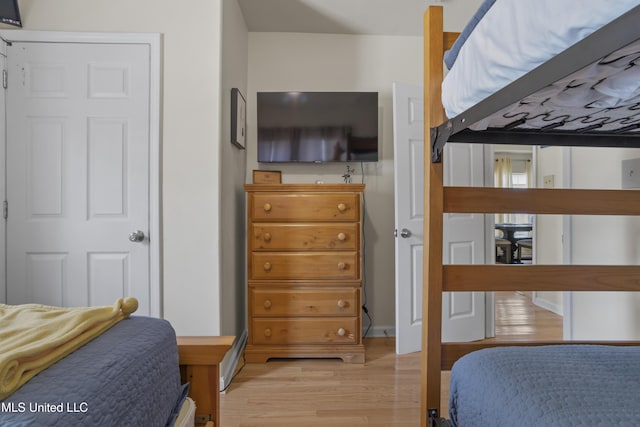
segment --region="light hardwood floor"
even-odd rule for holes
[[[393,338],[370,338],[364,340],[366,348],[366,361],[364,365],[346,364],[339,360],[306,359],[290,360],[272,360],[265,364],[247,364],[239,371],[228,389],[221,397],[221,427],[346,427],[365,426],[388,427],[415,427],[419,425],[420,415],[420,353],[399,356],[395,354],[395,342]],[[507,339],[540,340],[562,338],[562,322],[561,317],[533,305],[527,296],[519,293],[496,293],[496,340]],[[443,377],[443,403],[445,408],[448,394],[448,372]]]

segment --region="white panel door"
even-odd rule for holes
[[[424,112],[422,88],[407,84],[393,83],[394,110],[394,121],[395,229],[396,237],[395,241],[396,319],[396,354],[403,354],[419,351],[421,347],[422,323],[422,273],[423,269],[424,173]]]
[[[394,127],[395,220],[396,234],[396,352],[400,355],[421,350],[422,310],[423,233],[424,143],[423,88],[413,85],[393,83]],[[443,298],[443,341],[470,341],[484,338],[485,313],[483,293],[444,293]],[[482,215],[474,215],[471,221],[465,215],[448,215],[444,221],[444,263],[484,262],[484,224]],[[458,144],[451,144],[446,147],[445,181],[455,185],[483,185],[483,156],[482,147],[465,146]],[[450,230],[461,225],[464,230]],[[472,234],[465,232],[473,228]]]
[[[140,44],[26,43],[14,42],[8,49],[9,86],[7,92],[7,198],[9,207],[7,225],[7,301],[12,304],[35,303],[64,306],[102,305],[111,304],[120,296],[135,296],[140,302],[138,314],[150,314],[149,250],[149,114],[149,46]],[[140,241],[130,241],[129,235],[139,229],[146,236]]]
[[[485,264],[485,220],[483,214],[468,214],[444,213],[443,226],[443,264]],[[461,342],[478,340],[485,338],[485,294],[481,292],[444,292],[443,297],[443,321],[442,340],[448,342]],[[465,144],[449,143],[445,146],[444,159],[444,186],[473,186],[480,187],[484,185],[484,149],[482,145],[476,144]]]

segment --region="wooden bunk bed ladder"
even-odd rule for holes
[[[441,375],[441,352],[439,351],[441,338],[442,298],[442,255],[444,195],[443,190],[443,163],[432,163],[430,150],[424,150],[425,154],[424,225],[426,238],[424,247],[423,290],[422,377],[422,395],[421,426],[438,427],[439,418]],[[443,122],[445,118],[444,110],[440,102],[441,92],[441,83],[444,76],[442,61],[445,49],[449,49],[459,34],[443,33],[443,12],[441,7],[429,7],[424,15],[425,47],[424,66],[425,91],[424,96],[425,102],[424,111],[425,135],[429,135],[430,128]],[[437,327],[428,327],[428,325],[437,325]]]

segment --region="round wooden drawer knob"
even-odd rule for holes
[[[343,328],[339,328],[337,332],[340,337],[344,337],[346,333],[345,329]]]
[[[266,337],[271,337],[272,333],[272,330],[270,328],[266,328],[264,331],[265,338]]]
[[[341,232],[341,233],[337,234],[339,235],[337,236],[340,241],[345,241],[346,237],[346,234]]]
[[[272,205],[269,203],[265,203],[263,206],[264,211],[266,212],[270,212],[272,209]]]
[[[270,262],[265,262],[263,267],[264,269],[264,271],[269,271],[271,270],[272,266]]]
[[[344,203],[340,203],[337,205],[337,209],[341,212],[344,212],[346,209],[347,208],[345,204]]]
[[[271,235],[271,234],[267,232],[268,233],[265,233],[263,237],[264,241],[268,242],[271,241],[272,236]]]
[[[342,271],[345,270],[346,266],[347,265],[343,262],[339,262],[337,265],[338,269]]]
[[[272,306],[272,302],[268,299],[264,301],[263,305],[265,309],[270,309]]]
[[[337,306],[340,308],[344,308],[346,306],[346,302],[344,300],[340,299],[339,301],[338,299]]]

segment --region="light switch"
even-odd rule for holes
[[[635,159],[622,160],[622,188],[625,189],[640,188],[640,157]]]

